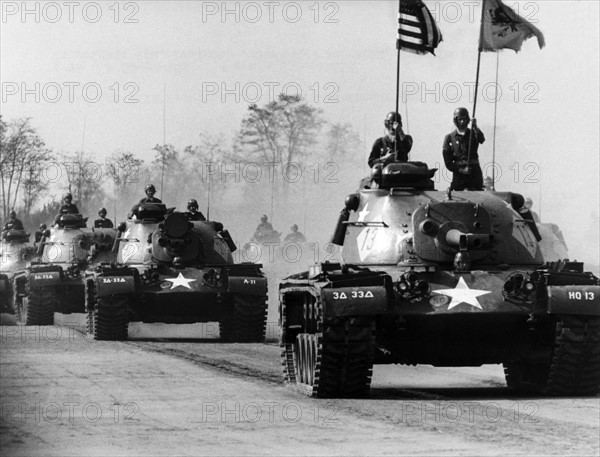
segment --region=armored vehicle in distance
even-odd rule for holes
[[[29,243],[30,234],[22,230],[16,230],[12,229],[5,233],[0,241],[0,312],[3,313],[15,314],[21,300],[25,291],[24,282],[22,278],[18,283],[15,278],[23,277],[28,261],[34,256],[35,251],[35,247]],[[20,287],[16,287],[19,283]]]
[[[86,281],[86,293],[88,317],[88,330],[97,340],[125,340],[128,336],[128,325],[130,321],[173,323],[219,322],[221,338],[226,341],[249,342],[262,342],[265,336],[267,284],[259,265],[248,263],[234,264],[231,252],[235,247],[229,235],[217,221],[189,221],[185,213],[168,210],[163,203],[147,203],[140,206],[135,215],[119,226],[117,263],[100,265],[88,274]]]
[[[40,244],[36,259],[30,263],[23,277],[17,278],[19,291],[24,287],[24,298],[19,309],[20,320],[27,325],[53,325],[55,312],[67,314],[85,312],[85,302],[83,272],[94,262],[110,262],[114,257],[112,249],[116,235],[116,229],[100,229],[86,228],[86,219],[80,214],[68,214],[61,215],[55,227],[46,230]]]

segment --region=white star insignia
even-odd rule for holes
[[[128,227],[125,233],[124,233],[122,238],[126,239],[130,239],[129,238],[131,234],[131,229],[129,228]]]
[[[363,222],[365,218],[369,213],[368,208],[369,203],[367,203],[361,212],[360,210],[358,214],[359,215],[358,220],[358,222]]]
[[[451,297],[452,299],[448,307],[449,310],[457,306],[461,303],[466,303],[479,309],[483,309],[482,308],[476,297],[490,293],[491,291],[472,289],[470,289],[462,277],[460,277],[459,281],[454,289],[443,289],[432,291],[434,293],[442,294]]]
[[[187,288],[191,290],[191,288],[189,285],[190,282],[196,281],[196,279],[185,279],[181,273],[179,273],[178,277],[173,279],[166,279],[164,280],[172,282],[171,290],[177,287],[178,286],[182,286]]]

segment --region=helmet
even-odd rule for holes
[[[533,202],[531,198],[527,197],[524,201],[524,207],[528,209],[531,209],[532,205],[533,207]]]
[[[101,208],[98,213],[101,217],[105,217],[107,213],[107,210],[105,208]]]
[[[70,203],[72,201],[72,197],[73,198],[71,193],[67,193],[63,195],[63,201],[68,201]]]
[[[46,224],[42,223],[39,227],[41,231],[46,230],[47,226]]]
[[[263,214],[261,217],[261,221],[264,222],[266,222],[268,219],[267,215]]]
[[[402,127],[402,120],[400,114],[396,112],[389,112],[386,117],[384,121],[384,125],[386,129],[394,129],[394,130],[398,127]],[[398,124],[396,125],[393,124]]]
[[[147,184],[145,187],[145,192],[147,193],[149,192],[156,193],[156,189],[154,185],[152,184]]]
[[[190,199],[187,203],[187,209],[190,210],[193,208],[196,209],[198,209],[198,202],[194,199]]]
[[[16,213],[13,209],[11,212],[10,210],[9,217],[12,218],[16,218]]]
[[[455,122],[458,118],[463,117],[467,118],[468,121],[470,121],[469,113],[467,109],[463,107],[458,107],[454,112],[453,118],[454,118]]]
[[[298,226],[295,224],[294,223],[291,227],[291,230],[295,232],[296,231],[298,230]]]

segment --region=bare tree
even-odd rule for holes
[[[348,123],[342,124],[340,123],[330,124],[330,128],[327,134],[327,140],[328,140],[326,149],[329,161],[334,161],[345,157],[353,157],[353,153],[357,150],[360,144],[359,135],[353,130],[353,126]]]
[[[278,163],[285,162],[290,163],[296,161],[302,162],[302,155],[305,155],[308,147],[316,143],[316,137],[324,122],[321,116],[321,110],[302,102],[300,97],[280,94],[277,100],[269,103],[262,108],[254,104],[249,106],[249,113],[243,120],[238,140],[243,145],[250,148],[250,153],[261,158],[266,161]]]
[[[137,158],[130,152],[116,151],[106,160],[105,165],[107,174],[111,179],[118,191],[122,192],[128,184],[138,183],[140,174],[144,161]]]
[[[85,153],[82,151],[77,153],[64,155],[64,163],[66,170],[67,183],[66,188],[73,196],[74,201],[80,203],[80,210],[84,209],[89,210],[91,207],[100,205],[104,197],[104,193],[102,189],[103,175],[102,165],[86,158]]]
[[[50,150],[44,149],[32,154],[27,162],[22,181],[22,195],[23,207],[25,214],[31,214],[34,206],[44,192],[48,190],[49,184],[45,177],[43,172],[45,165],[49,163],[53,160],[53,156]]]
[[[16,207],[17,199],[27,173],[28,165],[38,157],[50,152],[44,148],[45,144],[38,134],[35,128],[31,126],[29,118],[15,120],[7,124],[0,116],[0,186],[2,210],[4,219],[12,208]]]

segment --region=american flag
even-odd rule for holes
[[[400,0],[400,5],[398,19],[399,24],[397,42],[397,48],[414,53],[423,55],[429,52],[435,55],[434,50],[442,40],[442,35],[431,13],[424,3],[420,0]]]

